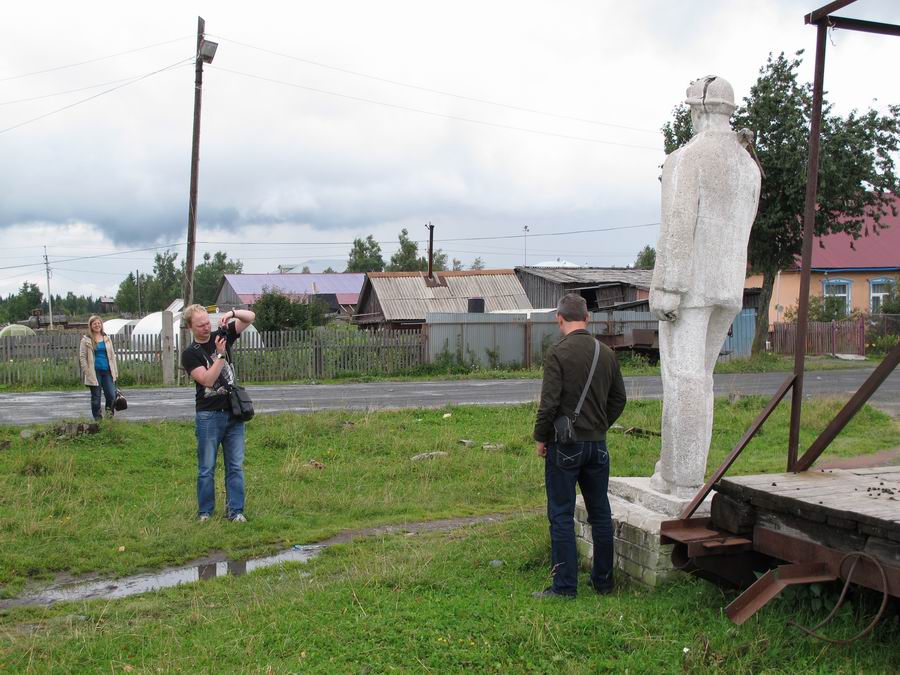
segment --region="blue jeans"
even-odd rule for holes
[[[93,418],[96,420],[102,419],[101,410],[101,390],[105,394],[106,402],[106,411],[112,411],[117,389],[110,370],[96,370],[95,373],[98,381],[98,385],[88,385],[90,390],[91,398],[91,409]]]
[[[548,504],[547,511],[550,528],[552,572],[553,576],[552,588],[557,593],[571,595],[577,594],[578,560],[574,527],[574,516],[576,493],[576,482],[580,487],[585,503],[592,532],[593,550],[593,563],[590,580],[596,589],[610,589],[613,584],[613,531],[610,506],[607,493],[609,474],[609,456],[605,440],[576,443],[583,454],[583,463],[577,468],[561,468],[556,464],[557,444],[548,442],[545,463],[545,481]]]
[[[197,411],[195,419],[196,427],[198,468],[197,486],[198,514],[212,514],[215,508],[215,494],[214,475],[218,446],[222,446],[225,465],[226,511],[227,517],[232,518],[244,510],[244,482],[243,465],[245,445],[245,425],[228,411]]]

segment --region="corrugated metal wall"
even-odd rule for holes
[[[487,367],[527,364],[526,350],[530,350],[530,362],[534,365],[540,364],[547,349],[557,342],[560,337],[555,314],[521,314],[430,313],[426,317],[426,329],[428,337],[428,358],[432,363],[446,356]],[[614,311],[590,314],[589,330],[595,334],[622,334],[626,343],[630,341],[635,328],[655,330],[659,324],[650,312]],[[722,359],[749,357],[755,330],[756,310],[746,309],[739,314],[732,327],[732,335],[725,340]]]

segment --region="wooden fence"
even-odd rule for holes
[[[866,322],[862,318],[843,321],[821,322],[809,322],[807,331],[806,348],[806,355],[845,354],[865,355],[866,333]],[[774,341],[773,348],[776,353],[783,354],[793,354],[797,327],[795,323],[774,323]]]
[[[244,382],[289,381],[354,376],[398,374],[412,370],[428,362],[424,335],[416,331],[404,330],[370,332],[333,329],[319,329],[310,331],[247,332],[234,345],[232,352],[239,380]],[[73,333],[39,333],[38,335],[0,338],[0,386],[51,387],[69,386],[82,382],[78,353],[81,336]],[[119,384],[124,387],[134,385],[163,385],[162,362],[164,358],[178,359],[174,351],[163,353],[160,336],[153,335],[111,336],[119,370]],[[179,380],[182,384],[189,381],[181,371]]]

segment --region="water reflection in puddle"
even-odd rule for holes
[[[108,579],[50,586],[35,594],[9,600],[0,601],[0,606],[5,607],[32,605],[50,605],[58,602],[99,599],[116,599],[199,581],[204,581],[223,576],[240,576],[258,569],[290,562],[306,562],[317,556],[324,546],[318,545],[295,547],[271,556],[247,559],[204,563],[143,574],[112,580]]]

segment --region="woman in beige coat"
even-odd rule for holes
[[[101,318],[97,316],[91,316],[89,320],[89,334],[82,337],[79,349],[79,358],[84,384],[89,387],[91,395],[91,409],[94,420],[101,420],[101,390],[105,395],[107,416],[112,417],[114,413],[114,404],[117,390],[116,383],[118,376],[117,363],[111,340],[104,332]]]

